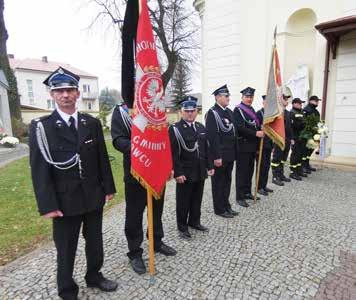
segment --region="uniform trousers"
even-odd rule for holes
[[[292,173],[301,174],[302,172],[302,164],[303,148],[304,142],[301,140],[295,140],[295,144],[291,146],[290,165],[290,169]]]
[[[270,167],[271,159],[271,155],[272,149],[270,148],[263,148],[261,160],[260,172],[258,185],[258,189],[262,189],[266,188],[268,180],[268,176]],[[257,154],[256,159],[257,164],[258,162],[258,158],[259,156]]]
[[[290,140],[286,140],[285,142],[285,146],[284,150],[280,149],[277,145],[274,145],[273,152],[272,160],[271,164],[273,176],[278,178],[284,175],[284,166],[288,158],[288,156],[290,149]]]
[[[255,160],[256,156],[256,152],[237,152],[236,175],[236,201],[244,200],[246,195],[251,194],[252,176],[253,178]]]
[[[103,208],[85,214],[74,216],[70,216],[58,217],[53,219],[53,237],[57,252],[57,275],[58,295],[64,299],[75,298],[78,293],[78,286],[73,278],[73,271],[76,253],[81,226],[83,223],[82,233],[85,240],[85,249],[87,265],[87,269],[85,279],[87,283],[95,283],[103,278],[101,273],[99,272],[103,264],[104,257],[103,250],[102,227]]]
[[[187,230],[189,225],[195,226],[200,224],[202,198],[204,189],[204,184],[205,180],[201,180],[197,181],[186,181],[183,183],[176,183],[176,212],[177,224],[178,230],[183,231]]]
[[[229,201],[230,192],[231,188],[232,172],[234,164],[234,161],[228,162],[223,162],[222,167],[215,167],[215,171],[214,176],[211,177],[213,202],[214,210],[215,214],[221,214],[232,208]]]
[[[143,250],[141,247],[143,240],[143,217],[147,202],[147,191],[137,182],[125,182],[125,196],[126,206],[125,229],[125,233],[128,244],[129,251],[127,254],[131,260],[138,257],[142,257]],[[162,217],[164,202],[164,191],[162,197],[163,198],[157,200],[153,198],[153,216],[154,238],[154,245],[155,249],[159,249],[161,245],[161,241],[164,236],[162,222]]]

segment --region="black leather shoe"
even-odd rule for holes
[[[306,173],[302,172],[297,174],[301,177],[308,177],[308,175]]]
[[[307,167],[310,171],[315,172],[316,170],[316,168],[310,166]]]
[[[182,231],[179,230],[179,234],[181,238],[186,239],[191,239],[192,236],[191,235],[189,231],[188,230]]]
[[[154,251],[162,254],[166,256],[175,256],[177,253],[177,251],[171,247],[167,245],[162,242],[161,242],[160,247],[158,249],[154,249],[156,250]]]
[[[285,182],[291,182],[291,179],[290,179],[286,177],[282,174],[280,177],[281,180]]]
[[[268,196],[268,191],[267,193],[264,189],[260,189],[259,188],[258,193],[264,196]]]
[[[246,194],[245,197],[247,199],[254,200],[254,196],[250,193],[248,194]],[[257,195],[256,200],[260,200],[260,196],[259,198]]]
[[[239,215],[239,212],[236,211],[230,208],[229,207],[226,211],[233,216],[235,216]]]
[[[273,190],[267,187],[265,187],[264,190],[265,191],[269,193],[272,193],[273,191]]]
[[[239,200],[238,203],[240,206],[245,207],[249,207],[249,204],[244,200]]]
[[[198,225],[188,225],[194,229],[197,229],[195,230],[206,232],[210,230],[206,227],[200,224],[196,224]]]
[[[130,259],[130,263],[133,269],[136,273],[141,275],[142,274],[146,273],[146,267],[143,261],[142,257],[138,257],[131,260]]]
[[[295,173],[291,173],[290,176],[290,178],[295,179],[293,180],[301,181],[302,179],[299,175]]]
[[[233,215],[227,211],[225,211],[225,212],[217,214],[215,214],[224,218],[233,218]]]
[[[279,186],[284,186],[284,184],[279,178],[275,177],[273,177],[272,182],[273,183]]]
[[[118,283],[108,279],[103,278],[96,282],[87,282],[87,286],[89,287],[96,288],[100,289],[101,291],[108,292],[112,292],[116,290],[118,286]]]

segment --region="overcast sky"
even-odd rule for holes
[[[87,28],[97,13],[98,8],[94,5],[85,5],[89,0],[5,0],[5,21],[9,36],[7,44],[8,53],[14,54],[16,58],[40,58],[47,55],[49,60],[68,63],[78,68],[98,76],[100,90],[106,86],[120,90],[120,71],[121,59],[117,40],[117,36],[113,30],[107,26],[99,23],[89,30]],[[195,74],[193,86],[195,92],[200,90],[199,74]]]

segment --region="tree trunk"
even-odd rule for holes
[[[4,17],[4,0],[0,0],[0,67],[4,72],[7,80],[9,84],[8,99],[9,97],[9,104],[11,116],[21,121],[20,99],[18,94],[16,77],[15,77],[13,72],[10,67],[8,58],[7,53],[7,49],[6,45],[8,37],[8,35],[5,24]]]

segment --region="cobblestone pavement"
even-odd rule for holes
[[[243,209],[234,205],[240,212],[239,216],[233,219],[224,219],[213,214],[210,185],[207,181],[202,212],[202,223],[210,228],[210,233],[202,233],[192,230],[193,241],[180,240],[176,231],[175,216],[174,183],[168,184],[167,199],[164,215],[165,242],[178,250],[177,256],[168,258],[161,255],[156,255],[156,270],[155,283],[150,285],[150,275],[139,276],[130,269],[126,255],[127,248],[123,230],[124,212],[124,204],[119,205],[106,215],[104,230],[106,261],[103,271],[109,278],[117,279],[120,288],[114,293],[102,293],[86,287],[83,280],[85,265],[82,240],[79,246],[75,277],[80,286],[80,299],[314,299],[356,299],[354,295],[356,286],[355,263],[356,246],[355,241],[355,223],[356,173],[324,169],[318,171],[302,182],[293,182],[284,187],[273,186],[275,191],[272,195],[259,201],[255,207]],[[56,299],[55,274],[55,252],[52,244],[42,248],[0,269],[0,299]],[[144,241],[144,257],[147,262],[147,241]]]

